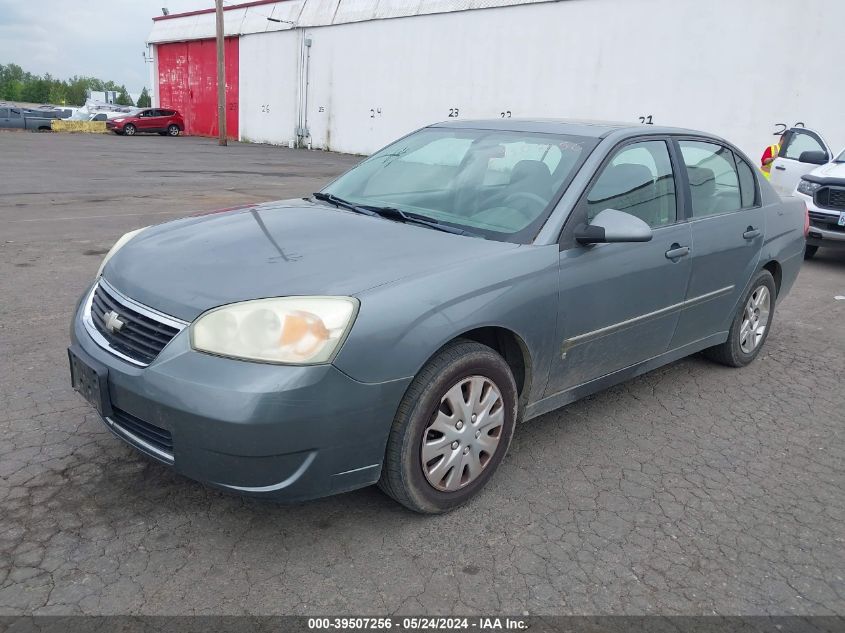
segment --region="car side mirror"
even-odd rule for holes
[[[827,153],[823,151],[805,151],[800,154],[799,158],[799,162],[803,163],[819,165],[824,165],[829,161]]]
[[[575,233],[575,240],[581,244],[644,242],[650,241],[653,236],[652,230],[648,224],[639,218],[631,214],[613,209],[605,209],[595,216],[589,225],[584,225],[578,228]]]

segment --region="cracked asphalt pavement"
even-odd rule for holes
[[[470,505],[444,517],[423,517],[409,513],[373,488],[296,506],[281,506],[219,492],[178,476],[118,441],[69,385],[66,350],[71,313],[107,249],[124,231],[198,211],[310,193],[360,158],[255,145],[219,147],[209,139],[0,133],[0,614],[323,614],[327,613],[736,614],[845,614],[845,300],[845,256],[823,251],[805,265],[792,293],[777,308],[773,329],[759,360],[743,370],[728,369],[694,356],[519,426],[510,452],[492,483]]]

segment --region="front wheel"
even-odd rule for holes
[[[759,353],[768,335],[774,314],[776,298],[776,285],[772,276],[767,270],[763,270],[755,277],[740,304],[730,329],[728,339],[725,343],[705,350],[705,355],[712,360],[731,367],[742,367],[752,362]]]
[[[517,388],[511,371],[504,359],[491,348],[469,340],[460,340],[445,347],[432,358],[414,379],[399,406],[389,438],[379,487],[387,494],[410,509],[420,513],[437,514],[453,510],[477,494],[490,479],[506,454],[512,438],[517,415]]]
[[[167,133],[172,137],[178,136],[180,132],[180,130],[178,126],[174,124],[171,124],[168,128]]]
[[[124,136],[125,135],[130,136],[134,136],[136,133],[136,127],[132,124],[126,124],[123,129]]]
[[[818,250],[819,246],[809,245],[805,245],[804,259],[807,260],[812,259],[816,254]]]

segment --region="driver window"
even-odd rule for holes
[[[793,130],[785,145],[778,156],[789,159],[798,161],[802,153],[810,151],[821,151],[827,153],[823,145],[813,136],[808,133]]]
[[[587,215],[588,223],[604,209],[613,209],[629,213],[643,220],[653,228],[675,223],[677,219],[677,206],[674,177],[668,147],[664,141],[648,141],[627,145],[621,149],[605,167],[587,195]]]

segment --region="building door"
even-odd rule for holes
[[[218,135],[217,104],[216,44],[213,39],[162,44],[157,47],[159,88],[159,101],[162,108],[175,109],[181,113],[185,121],[185,134],[214,137]],[[239,38],[226,38],[224,55],[226,74],[226,111],[227,137],[234,139],[239,138]]]

